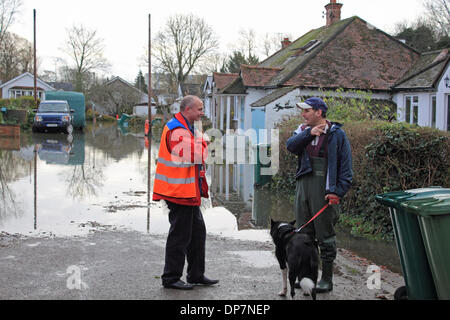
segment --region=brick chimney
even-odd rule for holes
[[[327,21],[326,22],[326,26],[330,26],[332,24],[341,20],[341,9],[343,5],[344,4],[338,3],[336,3],[336,0],[330,0],[330,3],[325,6],[326,10],[326,17]]]
[[[281,40],[282,49],[286,48],[288,46],[292,43],[289,39],[290,38],[284,38],[282,42]]]

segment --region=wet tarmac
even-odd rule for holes
[[[167,217],[168,211],[164,203],[147,202],[148,141],[143,134],[132,134],[116,125],[89,125],[83,133],[76,133],[71,137],[61,134],[22,134],[19,146],[0,149],[0,244],[1,248],[0,267],[9,276],[0,281],[0,298],[57,299],[95,299],[99,298],[150,299],[178,298],[183,299],[278,299],[273,293],[279,291],[279,272],[267,226],[271,216],[275,218],[290,211],[288,200],[284,206],[267,204],[269,197],[254,191],[254,182],[248,174],[253,172],[244,166],[211,166],[208,171],[213,197],[202,204],[204,217],[208,232],[209,253],[207,263],[212,273],[222,279],[221,284],[215,288],[197,290],[191,295],[164,290],[160,285],[160,277],[163,262],[165,239],[169,226]],[[376,299],[380,297],[391,297],[396,286],[401,284],[402,276],[386,270],[386,287],[376,290],[366,290],[367,266],[371,264],[388,265],[387,261],[371,261],[364,259],[354,259],[354,254],[340,246],[339,265],[335,271],[345,292],[330,293],[327,299]],[[73,291],[66,288],[67,269],[75,265],[82,273],[86,288]],[[153,173],[158,147],[157,141],[151,144]],[[380,250],[396,250],[392,244]],[[344,241],[363,243],[356,239],[350,238]],[[131,282],[130,274],[139,274]]]

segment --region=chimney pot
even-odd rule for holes
[[[327,18],[326,26],[330,26],[332,24],[341,20],[341,9],[343,5],[342,3],[336,3],[336,0],[330,0],[330,3],[325,6],[326,10],[326,20]]]
[[[286,48],[288,46],[292,43],[289,39],[290,38],[284,38],[282,42],[281,40],[282,49]]]

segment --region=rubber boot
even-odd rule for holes
[[[333,262],[323,261],[322,262],[322,275],[321,280],[317,283],[316,288],[316,292],[319,293],[324,293],[332,291],[333,289],[332,276],[333,278]]]

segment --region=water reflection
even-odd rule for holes
[[[260,166],[248,164],[241,164],[221,165],[215,164],[210,166],[211,182],[211,187],[213,198],[213,203],[215,206],[222,205],[236,215],[239,229],[242,230],[252,228],[269,228],[271,218],[281,220],[292,220],[292,202],[287,196],[273,193],[263,188],[254,181]]]
[[[9,233],[48,232],[63,235],[79,234],[79,226],[87,221],[96,222],[111,225],[127,225],[127,223],[116,223],[125,216],[112,216],[119,211],[110,208],[118,208],[131,212],[147,210],[147,202],[140,199],[146,192],[147,181],[144,174],[147,170],[144,135],[122,135],[115,124],[109,125],[87,126],[85,133],[77,132],[72,136],[60,134],[31,134],[22,140],[18,151],[0,150],[0,229]]]

